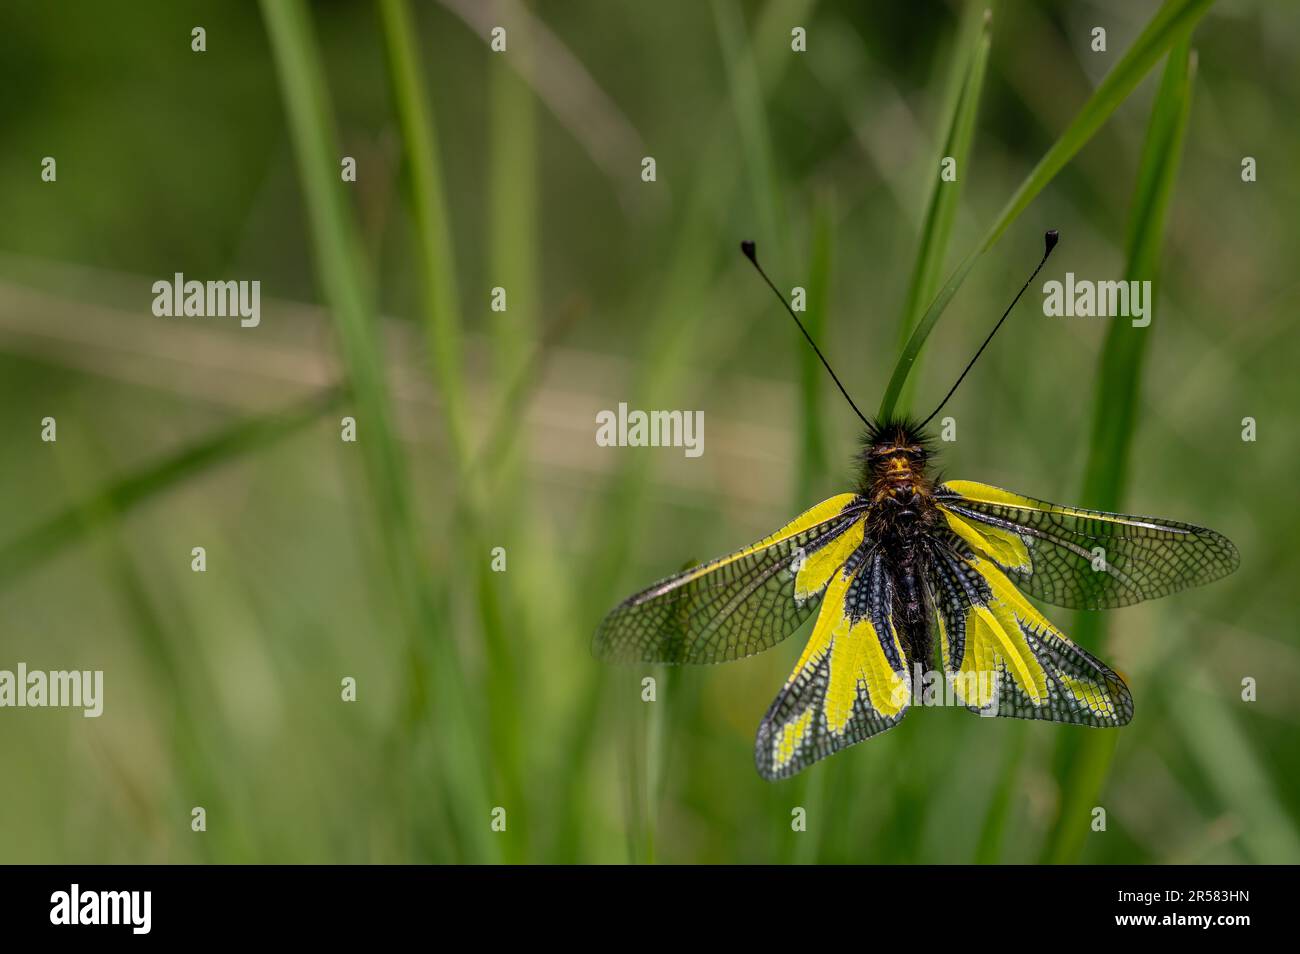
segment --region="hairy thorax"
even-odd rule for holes
[[[873,537],[879,540],[892,539],[905,544],[907,537],[931,523],[936,512],[933,500],[933,485],[926,471],[927,453],[922,445],[905,441],[885,441],[872,444],[866,449],[863,479],[863,491],[871,503],[868,521]]]

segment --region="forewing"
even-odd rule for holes
[[[982,715],[1037,719],[1109,728],[1125,725],[1132,719],[1133,705],[1128,687],[1114,671],[1068,639],[1027,601],[995,563],[970,551],[938,545],[933,550],[930,585],[933,595],[943,668],[956,700]]]
[[[598,657],[612,660],[663,663],[713,663],[741,658],[768,649],[792,633],[812,612],[831,575],[844,564],[862,541],[865,502],[855,494],[842,494],[822,502],[771,535],[746,548],[665,579],[619,604],[601,621],[592,648]]]
[[[950,529],[976,552],[998,564],[1022,590],[1051,604],[1073,609],[1099,609],[1125,606],[1217,580],[1238,568],[1239,556],[1234,544],[1213,530],[1161,519],[1064,507],[971,481],[950,481],[937,488],[936,501]]]
[[[756,739],[756,762],[759,773],[769,781],[791,776],[818,760],[894,726],[904,717],[912,696],[903,648],[892,621],[892,587],[882,556],[867,542],[830,581],[812,636],[789,679],[761,722]]]

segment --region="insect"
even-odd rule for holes
[[[1043,258],[938,407],[922,422],[864,417],[792,309],[760,266],[752,242],[741,248],[788,311],[865,427],[858,488],[823,501],[753,545],[659,581],[616,606],[600,623],[592,648],[600,658],[647,663],[715,663],[746,657],[777,645],[821,606],[806,647],[758,728],[755,751],[758,773],[769,781],[791,776],[816,761],[895,726],[936,684],[957,704],[982,714],[1114,728],[1127,724],[1134,714],[1131,693],[1119,674],[1071,641],[1029,602],[1025,594],[1060,607],[1093,610],[1125,606],[1216,580],[1236,569],[1240,557],[1230,540],[1211,530],[1169,520],[1070,508],[965,479],[938,482],[932,472],[934,449],[924,429],[955,391],[1051,254],[1059,234],[1047,232]]]

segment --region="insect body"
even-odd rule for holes
[[[1215,531],[1165,520],[1064,507],[968,480],[933,481],[924,424],[888,420],[867,424],[858,489],[828,499],[749,547],[662,580],[614,608],[599,625],[593,649],[600,657],[650,663],[712,663],[742,658],[772,647],[818,610],[811,635],[790,676],[759,725],[755,754],[758,772],[767,779],[787,777],[834,752],[891,728],[937,683],[958,703],[981,714],[1110,727],[1126,725],[1134,714],[1130,691],[1118,674],[1071,641],[1030,603],[1025,594],[1071,610],[1120,607],[1219,579],[1236,568],[1240,559],[1232,543]]]
[[[927,444],[916,427],[900,423],[873,428],[866,436],[859,496],[869,501],[864,535],[878,542],[887,571],[895,582],[895,614],[908,660],[929,659],[930,634],[926,624],[923,575],[928,566],[926,540],[940,520],[926,466],[928,457]]]

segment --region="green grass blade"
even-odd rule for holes
[[[487,284],[507,289],[507,310],[489,312],[494,371],[499,399],[504,400],[509,384],[523,375],[539,336],[538,309],[540,290],[538,251],[542,245],[539,235],[539,164],[536,97],[517,71],[501,57],[493,57],[489,105],[489,206],[491,279]],[[523,458],[518,445],[512,444],[499,455],[496,468],[515,492],[496,502],[493,509],[504,516],[519,513],[527,486],[522,469]],[[531,52],[516,31],[510,57],[531,58]]]
[[[1065,130],[1010,199],[979,245],[980,253],[990,249],[1025,208],[1092,137],[1127,98],[1146,75],[1180,39],[1186,37],[1215,0],[1168,0],[1112,70],[1108,73]]]
[[[1187,40],[1171,53],[1152,115],[1139,172],[1139,179],[1126,237],[1126,280],[1152,279],[1153,299],[1159,295],[1159,261],[1167,212],[1177,174],[1190,107],[1196,60]],[[1091,508],[1114,510],[1121,505],[1129,470],[1128,463],[1137,421],[1141,377],[1151,331],[1150,327],[1139,332],[1116,321],[1106,335],[1098,372],[1099,393],[1094,404],[1089,456],[1087,461],[1081,504]]]
[[[759,248],[770,247],[774,260],[785,265],[789,249],[786,222],[783,210],[781,181],[776,167],[764,104],[764,89],[754,49],[755,42],[746,37],[742,18],[736,0],[715,0],[712,4],[717,34],[727,72],[730,95],[742,139],[757,222]],[[796,467],[796,505],[805,505],[813,492],[813,480],[825,474],[826,448],[823,408],[820,396],[824,373],[812,349],[798,348],[802,419],[801,450]],[[813,340],[824,343],[831,253],[832,215],[825,196],[817,196],[812,213],[812,250],[807,289],[807,303],[803,323]]]
[[[507,627],[509,613],[499,574],[491,572],[485,508],[479,484],[465,479],[470,463],[469,428],[465,413],[467,400],[463,381],[459,296],[434,113],[425,90],[416,42],[419,35],[407,0],[381,0],[379,6],[390,70],[390,80],[401,128],[409,185],[409,198],[422,277],[424,325],[434,384],[443,399],[443,415],[459,489],[470,518],[461,546],[478,557],[464,582],[474,592],[487,663],[485,695],[487,701],[490,761],[500,782],[500,799],[507,807],[512,836],[504,842],[510,861],[521,861],[526,854],[529,835],[527,798],[521,775],[523,736],[519,680]],[[519,149],[525,168],[509,165],[505,174],[521,178],[502,200],[527,203],[533,149]],[[505,381],[527,357],[529,341],[523,337],[511,344]],[[503,82],[516,84],[510,95],[512,120],[529,94],[511,74]],[[519,315],[533,292],[522,286],[515,289],[515,306]],[[532,249],[509,247],[523,269],[531,262]],[[494,329],[494,344],[510,332]],[[454,594],[460,588],[451,580],[447,589]]]
[[[17,578],[103,527],[108,520],[119,518],[190,479],[295,434],[341,404],[344,392],[333,388],[302,403],[275,413],[243,420],[107,484],[0,546],[0,589],[11,584]]]
[[[467,459],[468,433],[464,410],[465,401],[461,365],[460,311],[433,112],[425,92],[415,43],[418,35],[408,3],[403,0],[379,0],[379,10],[384,33],[391,83],[402,134],[423,291],[425,300],[424,327],[436,386],[444,403],[444,420],[455,465],[461,469]]]
[[[680,388],[702,328],[693,317],[703,291],[710,287],[720,263],[716,256],[700,254],[700,249],[717,249],[716,211],[727,206],[737,189],[733,141],[720,116],[712,136],[704,142],[692,178],[682,181],[687,197],[675,238],[676,250],[665,275],[648,288],[644,327],[639,330],[640,358],[629,392],[640,407],[664,406]],[[618,594],[620,575],[639,532],[651,467],[640,457],[625,455],[608,483],[603,503],[582,529],[583,538],[599,542],[600,562],[582,582],[581,599],[593,627]],[[589,766],[609,691],[609,680],[594,672],[584,688],[570,735],[562,745],[561,765]],[[583,780],[576,771],[567,768],[557,800],[567,808],[557,832],[555,857],[562,862],[577,861],[583,826],[589,821],[577,788]],[[772,83],[791,62],[785,45],[774,42],[754,44],[758,75]],[[776,37],[788,31],[787,6],[769,5],[754,33],[760,37]],[[728,263],[740,257],[733,245],[725,251]]]
[[[1152,280],[1152,310],[1158,295],[1158,269],[1168,206],[1176,178],[1190,109],[1195,63],[1186,34],[1169,55],[1149,123],[1128,230],[1125,280]],[[1110,325],[1099,366],[1082,506],[1112,511],[1120,511],[1128,474],[1128,457],[1136,427],[1141,375],[1150,335],[1156,324],[1140,330],[1118,319]],[[1089,810],[1101,793],[1118,739],[1116,733],[1100,732],[1060,741],[1057,761],[1062,794],[1057,818],[1045,848],[1045,859],[1062,864],[1076,860],[1083,848]],[[1084,647],[1096,647],[1103,637],[1104,623],[1099,613],[1080,614],[1077,618],[1073,639]]]
[[[910,336],[890,378],[877,417],[880,421],[895,416],[905,383],[920,354],[925,341],[937,320],[978,259],[978,253],[971,253],[958,266],[945,283]]]
[[[948,120],[940,153],[932,167],[931,185],[917,251],[909,281],[899,332],[898,348],[903,351],[921,316],[924,303],[932,300],[938,288],[950,242],[963,184],[968,176],[977,115],[985,78],[991,39],[991,11],[978,12],[979,21],[965,42],[970,48],[954,60],[954,76],[948,83],[958,86],[958,93]],[[940,160],[949,156],[956,162],[957,180],[948,183],[940,178]],[[908,378],[897,403],[904,408],[909,405],[913,376]]]
[[[731,98],[744,147],[743,152],[757,211],[759,248],[771,247],[780,263],[785,261],[786,245],[781,193],[763,99],[763,89],[752,46],[748,41],[740,12],[735,0],[715,0],[712,4],[718,39],[723,55]]]
[[[1030,203],[1093,136],[1173,44],[1186,35],[1214,1],[1210,0],[1168,0],[1121,59],[1102,81],[1052,146],[1018,188],[976,247],[957,267],[920,320],[903,350],[888,384],[880,407],[879,416],[884,418],[896,414],[904,385],[927,339],[945,308],[979,257],[991,248]]]
[[[333,318],[359,418],[368,437],[358,442],[387,567],[411,638],[409,741],[436,725],[437,764],[458,766],[457,771],[436,779],[455,821],[451,827],[461,856],[477,860],[495,857],[497,843],[490,835],[480,749],[470,727],[478,724],[471,714],[453,645],[446,638],[449,628],[430,589],[408,482],[393,426],[372,285],[363,262],[357,228],[338,178],[338,151],[329,108],[327,86],[307,7],[301,0],[263,0],[262,7],[300,174],[318,278]],[[411,784],[424,787],[428,781],[416,776]]]
[[[536,98],[519,72],[502,57],[494,57],[489,96],[489,160],[490,286],[504,287],[507,297],[505,311],[489,310],[492,365],[498,404],[504,406],[520,382],[527,377],[538,342],[539,264],[539,163]],[[480,580],[480,602],[493,608],[482,617],[488,654],[494,757],[521,823],[510,843],[512,861],[526,861],[532,839],[527,836],[531,814],[525,783],[525,712],[531,683],[525,676],[534,663],[527,651],[545,638],[535,634],[534,614],[527,612],[511,585],[517,577],[483,570]],[[516,440],[523,414],[510,418],[510,440],[484,460],[492,471],[489,483],[509,488],[478,514],[479,536],[486,554],[492,540],[511,540],[513,551],[522,555],[529,545],[524,532],[533,525],[520,517],[530,506],[524,449],[528,441]],[[510,58],[531,59],[532,49],[516,27]],[[473,479],[466,471],[465,484]]]

